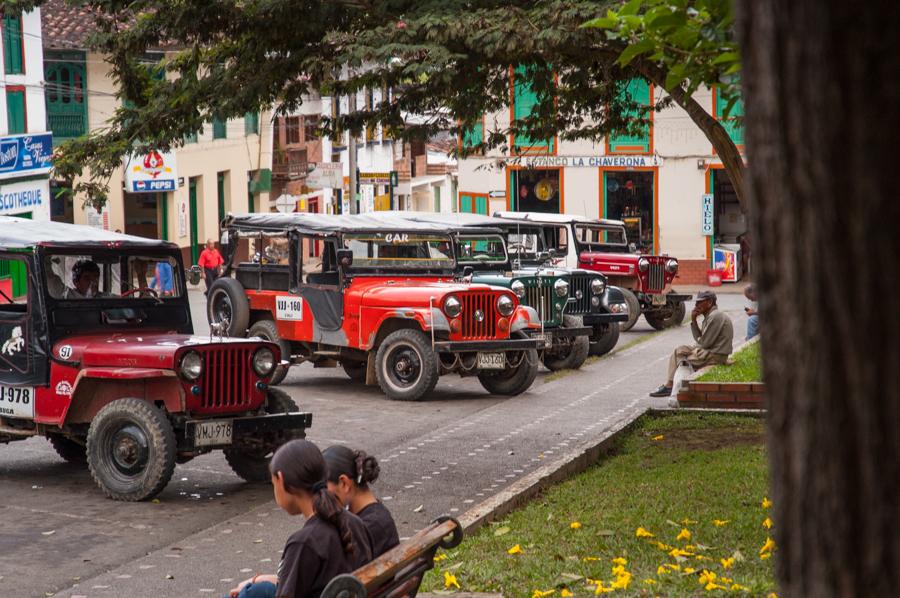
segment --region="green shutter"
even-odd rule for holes
[[[225,139],[227,136],[227,121],[222,120],[218,118],[214,118],[212,122],[213,132],[213,139]]]
[[[742,122],[742,118],[744,114],[744,108],[743,99],[739,98],[733,105],[726,119],[724,112],[731,98],[716,89],[715,116],[721,123],[728,133],[733,142],[737,145],[744,145],[744,130]]]
[[[168,203],[169,197],[168,193],[159,193],[157,196],[157,200],[160,207],[160,236],[161,240],[169,240],[168,219]]]
[[[539,96],[533,91],[528,79],[525,67],[520,66],[515,69],[514,77],[513,118],[518,121],[528,117],[539,103]],[[529,150],[553,154],[555,139],[535,140],[524,134],[520,134],[515,137],[514,141],[515,145],[520,151]]]
[[[184,137],[184,141],[186,144],[197,143],[198,141],[198,132],[195,132],[187,134]]]
[[[467,213],[473,213],[473,199],[471,195],[463,193],[460,193],[459,197],[460,205],[460,212]]]
[[[253,188],[253,182],[251,179],[248,183],[248,212],[252,213],[256,211],[255,206],[255,198]]]
[[[6,74],[21,74],[24,72],[23,65],[23,41],[22,32],[21,15],[5,15],[3,21],[3,29],[2,33],[3,37],[4,65]]]
[[[11,279],[13,298],[23,297],[27,292],[27,268],[24,260],[0,260],[0,279]]]
[[[21,134],[26,133],[26,118],[25,91],[7,91],[6,95],[7,105],[7,112],[8,134]]]
[[[53,135],[54,144],[61,141],[82,136],[88,132],[88,120],[84,54],[69,53],[48,53],[48,59],[44,62],[45,80],[45,95],[48,123]]]
[[[483,196],[479,196],[474,199],[476,200],[475,213],[479,214],[486,215],[488,211],[487,206],[488,201],[487,197]]]
[[[620,152],[625,153],[650,153],[650,127],[646,124],[638,134],[631,134],[609,135],[609,152],[614,153]],[[637,78],[631,80],[622,91],[622,95],[627,95],[632,102],[650,106],[650,85],[643,79]],[[629,111],[627,116],[636,117],[642,116],[639,111]]]
[[[434,212],[439,213],[441,212],[441,191],[440,187],[434,187]]]
[[[192,177],[189,181],[189,207],[190,229],[190,243],[192,264],[196,264],[199,258],[200,248],[198,234],[198,216],[197,179]]]
[[[259,114],[254,112],[247,112],[244,117],[245,131],[246,136],[259,134]]]
[[[483,143],[484,137],[484,129],[483,122],[480,121],[474,125],[463,133],[462,140],[462,144],[464,148],[473,148]]]
[[[224,173],[220,172],[217,176],[217,188],[218,210],[218,221],[221,222],[224,220],[226,214],[225,201],[225,178]]]

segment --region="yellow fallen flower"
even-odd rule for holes
[[[603,586],[603,582],[599,581],[596,587],[595,591],[595,595],[597,595],[614,592],[614,588],[607,588]]]
[[[769,553],[776,547],[774,540],[768,536],[763,546],[759,549],[760,554]]]
[[[680,571],[681,569],[680,565],[674,564],[667,564],[666,566],[670,569],[674,571]]]
[[[667,551],[671,550],[673,547],[659,541],[656,541],[655,544],[660,550]]]
[[[683,525],[686,526],[698,523],[697,521],[688,519],[689,518],[685,518],[682,522]]]
[[[680,557],[684,557],[693,556],[693,553],[688,552],[677,548],[673,548],[668,554],[674,558]]]
[[[441,555],[436,555],[433,559],[435,563],[442,561],[448,558],[446,554],[439,554]]]
[[[510,555],[514,555],[519,554],[523,552],[521,547],[518,543],[506,551]]]
[[[657,581],[651,578],[647,578],[643,580],[643,583],[647,585],[656,585],[657,583]]]
[[[717,574],[715,572],[704,569],[699,576],[698,580],[701,585],[706,585],[715,582],[717,578]]]
[[[733,583],[733,579],[722,576],[720,576],[718,580],[720,582],[724,584],[729,584]]]
[[[690,567],[687,567],[683,569],[682,573],[688,575],[686,574],[691,574],[695,572],[696,571],[695,569]]]
[[[612,563],[616,565],[622,566],[626,565],[628,561],[624,558],[622,557],[618,557],[611,560]]]
[[[617,565],[612,568],[612,574],[615,576],[619,576],[624,575],[627,573],[625,570],[623,565]]]
[[[735,561],[735,557],[729,557],[728,558],[724,558],[720,559],[721,566],[725,569],[731,569],[734,565]]]
[[[575,521],[571,523],[570,524],[570,529],[576,530],[581,528],[582,526],[583,525],[579,522]]]
[[[652,438],[653,441],[660,441],[664,439],[664,435],[657,435]]]
[[[657,570],[657,575],[663,575],[668,573],[669,571],[665,566],[661,565],[660,565]]]
[[[768,516],[762,523],[763,527],[767,529],[771,529],[773,525],[772,521]]]
[[[705,590],[708,591],[712,591],[720,589],[723,590],[727,589],[726,587],[712,582],[711,582],[705,586]]]
[[[586,562],[593,562],[598,561],[601,559],[597,557],[583,557],[583,559],[582,560]]]
[[[444,585],[445,589],[449,589],[454,586],[457,589],[461,589],[456,577],[448,571],[444,571]]]
[[[618,575],[617,579],[610,585],[614,589],[627,589],[630,583],[632,578],[631,574],[627,572],[623,572],[622,574]]]
[[[653,538],[654,535],[643,527],[639,527],[636,529],[635,536],[638,538]]]
[[[761,560],[766,560],[772,557],[771,553],[766,552],[768,553],[763,553],[759,555]]]
[[[563,588],[560,594],[561,598],[569,598],[573,596],[573,593],[569,590],[567,588]]]
[[[749,588],[736,583],[735,583],[730,586],[731,591],[745,591],[743,592],[749,591]]]
[[[767,509],[768,509],[772,506],[772,502],[767,498],[769,497],[764,497],[761,504],[762,508]]]
[[[730,520],[714,519],[713,522],[714,526],[718,527],[722,527],[726,525],[730,522]]]
[[[686,528],[682,528],[681,532],[676,536],[676,540],[690,540],[692,536],[691,532]]]
[[[545,598],[555,593],[557,591],[554,589],[552,590],[542,591],[538,590],[534,590],[531,598]]]

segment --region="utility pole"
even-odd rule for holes
[[[357,152],[355,135],[352,131],[348,131],[349,139],[347,147],[348,152],[349,172],[349,199],[350,213],[354,214],[358,213],[357,191]],[[348,113],[351,115],[355,114],[357,105],[356,91],[353,91],[348,97]]]

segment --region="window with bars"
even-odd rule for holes
[[[2,33],[3,39],[4,65],[6,74],[20,74],[24,73],[24,55],[22,24],[22,18],[20,14],[15,15],[5,15],[3,18],[3,29]]]
[[[285,118],[285,127],[286,131],[285,138],[285,142],[287,145],[298,144],[302,143],[302,133],[301,129],[302,125],[302,119],[298,116],[293,116]]]

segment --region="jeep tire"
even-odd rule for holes
[[[620,288],[628,308],[628,320],[624,322],[619,322],[620,331],[624,332],[629,330],[635,325],[641,314],[641,305],[636,295],[631,290],[624,288]]]
[[[264,340],[272,342],[278,345],[281,355],[281,361],[290,362],[292,350],[289,342],[280,337],[278,333],[276,323],[272,320],[264,319],[256,322],[249,328],[248,337],[258,337]],[[268,383],[271,386],[275,386],[281,383],[287,375],[290,364],[283,365],[279,364],[276,367]]]
[[[516,367],[501,371],[483,371],[478,374],[479,383],[490,393],[497,395],[516,396],[526,391],[533,383],[537,375],[539,359],[535,348],[521,352],[521,358]],[[509,359],[509,352],[506,357]]]
[[[620,336],[620,326],[616,323],[602,324],[595,327],[594,332],[590,338],[590,356],[600,356],[609,353],[616,345]]]
[[[686,313],[685,303],[682,301],[677,302],[670,302],[661,312],[644,314],[645,318],[652,328],[658,330],[662,330],[681,325],[684,320]]]
[[[48,439],[53,448],[58,455],[69,464],[84,466],[87,464],[86,448],[84,444],[80,444],[74,440],[58,434],[50,434]]]
[[[590,343],[587,336],[579,336],[571,339],[570,343],[557,348],[547,355],[546,351],[542,360],[546,368],[552,371],[567,369],[578,369],[583,365],[589,353]],[[584,326],[582,318],[573,315],[563,315],[562,328],[572,328]]]
[[[154,405],[144,400],[132,398],[114,400],[101,409],[91,423],[87,438],[87,461],[92,477],[101,489],[112,499],[123,501],[140,501],[152,498],[166,486],[174,471],[176,455],[176,441],[172,426],[165,413]]]
[[[250,316],[249,303],[246,296],[244,287],[236,279],[229,277],[221,277],[216,280],[208,291],[207,300],[207,316],[210,323],[217,323],[227,321],[226,335],[233,337],[245,337],[248,328]]]
[[[376,353],[375,366],[377,381],[383,392],[392,400],[419,401],[433,390],[439,377],[439,364],[437,356],[431,346],[430,340],[422,331],[410,329],[402,329],[390,333],[379,346]]]
[[[360,383],[364,383],[366,379],[367,369],[367,365],[365,362],[349,361],[346,360],[341,362],[341,365],[348,378],[354,382]]]
[[[271,478],[269,464],[272,455],[278,447],[251,448],[239,447],[223,449],[224,457],[234,473],[246,481],[253,483],[268,482]],[[271,414],[299,412],[299,408],[290,396],[282,390],[275,388],[269,388],[267,392],[266,413]],[[285,441],[306,437],[303,431],[295,433]]]

